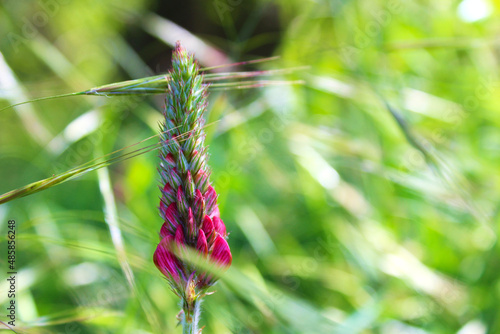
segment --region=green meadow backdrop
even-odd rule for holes
[[[302,80],[302,85],[278,85],[252,89],[211,92],[206,132],[211,156],[212,180],[218,193],[222,217],[230,234],[233,265],[203,304],[202,333],[284,333],[483,334],[500,332],[500,250],[498,246],[500,202],[500,160],[499,3],[486,0],[441,1],[377,0],[209,0],[205,1],[113,0],[25,0],[0,2],[0,108],[29,99],[84,90],[104,84],[164,73],[169,70],[172,46],[179,39],[204,67],[275,56],[280,59],[230,70],[247,70],[307,67],[270,80]],[[0,320],[6,322],[8,299],[7,220],[16,221],[16,333],[181,333],[177,326],[178,301],[152,262],[160,228],[157,153],[153,151],[112,165],[44,191],[0,205]],[[0,111],[0,194],[43,179],[157,134],[164,98],[160,96],[99,97],[77,96],[28,104]]]

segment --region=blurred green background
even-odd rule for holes
[[[215,92],[210,95],[208,122],[219,121],[206,129],[215,187],[219,194],[221,213],[229,231],[234,263],[203,305],[203,333],[362,333],[407,334],[442,333],[475,334],[500,333],[500,255],[497,241],[499,217],[500,164],[499,61],[500,4],[487,0],[439,1],[377,0],[257,1],[230,0],[184,1],[122,0],[25,0],[0,2],[0,108],[27,99],[83,90],[100,85],[167,72],[173,43],[180,39],[204,67],[277,55],[280,60],[236,70],[269,69],[310,66],[275,80],[304,80],[304,85],[266,87],[252,90]],[[41,192],[0,206],[1,257],[0,319],[5,322],[7,219],[17,220],[18,312],[17,333],[181,333],[175,322],[179,303],[151,261],[162,220],[158,217],[157,158],[154,151]],[[0,112],[0,194],[44,178],[157,134],[163,97],[87,97],[66,98],[29,104]]]

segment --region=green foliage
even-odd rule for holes
[[[214,187],[220,195],[219,206],[229,233],[234,263],[202,305],[204,333],[495,333],[500,331],[498,300],[500,296],[498,232],[500,179],[498,168],[500,161],[497,29],[498,4],[486,0],[492,12],[481,20],[468,23],[463,2],[449,1],[430,2],[365,0],[301,1],[228,1],[188,2],[189,14],[174,6],[174,2],[134,1],[3,1],[0,11],[0,108],[28,99],[83,90],[109,83],[151,76],[167,70],[171,50],[162,43],[180,39],[205,67],[220,65],[220,59],[247,60],[276,54],[281,60],[249,69],[272,69],[309,65],[311,69],[287,75],[282,79],[306,81],[304,85],[211,93],[209,108],[207,134]],[[19,333],[181,333],[176,326],[177,300],[151,261],[161,220],[158,216],[157,155],[156,150],[106,167],[77,179],[0,206],[0,277],[5,285],[7,220],[17,220],[18,312],[16,328]],[[134,96],[112,97],[77,96],[25,105],[0,112],[0,194],[65,171],[156,134],[164,102],[161,97]],[[151,12],[168,17],[222,52],[208,56],[186,42],[194,37],[163,26]],[[2,310],[8,300],[0,284]]]

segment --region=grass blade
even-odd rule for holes
[[[124,161],[145,153],[155,150],[161,147],[162,143],[156,143],[103,161],[94,163],[95,161],[114,154],[153,138],[160,136],[160,134],[153,136],[147,138],[134,144],[88,162],[70,170],[48,178],[31,183],[25,186],[8,192],[0,196],[0,205],[18,198],[25,197],[44,190],[72,179],[83,175],[91,171],[99,169],[110,165],[114,163]],[[176,137],[179,143],[185,141],[188,137],[190,133],[183,133]],[[212,123],[204,126],[204,127],[214,124]]]

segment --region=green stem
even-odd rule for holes
[[[200,317],[200,308],[202,300],[201,298],[196,300],[191,304],[184,301],[182,303],[183,312],[182,316],[182,320],[183,334],[199,334],[198,324]]]

